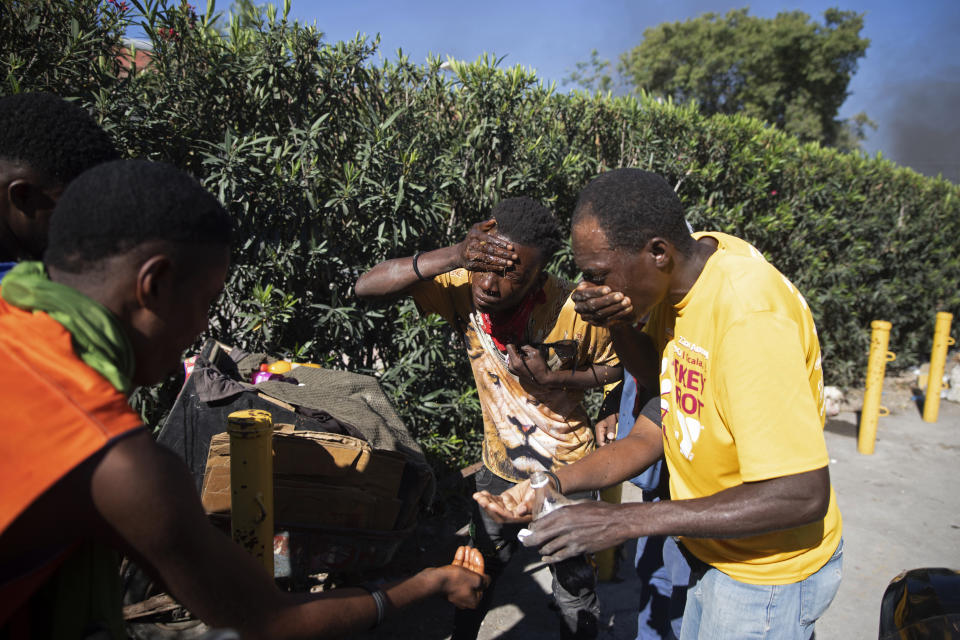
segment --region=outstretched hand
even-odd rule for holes
[[[459,546],[456,552],[453,562],[449,565],[438,569],[442,577],[442,590],[447,599],[458,608],[476,608],[482,599],[484,590],[490,583],[490,577],[484,574],[485,564],[482,554],[476,549],[464,546]]]
[[[600,327],[609,327],[623,323],[633,323],[634,310],[630,298],[619,292],[614,291],[609,287],[604,285],[598,286],[585,281],[579,283],[571,297],[575,304],[574,309],[589,324]]]
[[[471,271],[501,271],[513,265],[518,258],[512,244],[495,234],[496,224],[496,219],[490,219],[473,225],[465,238],[458,246],[458,252],[461,266]]]
[[[485,568],[485,562],[483,556],[478,549],[467,546],[458,546],[452,565],[456,566],[461,566],[474,572],[483,575]]]
[[[474,493],[473,497],[482,508],[496,521],[502,523],[525,523],[531,521],[534,492],[530,485],[529,480],[524,480],[499,495],[494,495],[486,491]]]

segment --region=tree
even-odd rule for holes
[[[635,88],[681,102],[696,100],[704,113],[743,113],[766,121],[804,141],[819,141],[825,144],[845,148],[855,147],[863,137],[863,126],[872,124],[863,113],[848,121],[837,120],[838,110],[848,95],[847,88],[860,58],[864,56],[870,40],[859,36],[863,26],[863,15],[831,8],[823,14],[824,22],[820,24],[801,11],[783,12],[771,19],[750,16],[745,8],[731,11],[724,16],[708,13],[685,22],[665,23],[646,30],[641,44],[621,55],[618,71]]]
[[[597,49],[592,49],[590,60],[577,62],[575,66],[575,70],[562,80],[564,85],[575,84],[590,91],[610,92],[614,89],[614,81],[609,72],[611,65],[610,61],[600,59]]]

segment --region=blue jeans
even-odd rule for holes
[[[800,582],[783,585],[754,585],[737,581],[718,570],[695,560],[691,560],[691,580],[682,625],[681,640],[769,639],[806,640],[812,637],[816,620],[827,610],[839,587],[842,571],[842,539],[831,559],[819,570]]]
[[[690,571],[686,559],[680,551],[675,540],[665,536],[638,537],[635,561],[636,572],[641,584],[640,599],[635,640],[665,640],[679,637]],[[659,395],[645,390],[639,400],[636,380],[629,372],[625,371],[618,420],[617,440],[622,439],[630,433],[635,422],[638,410],[659,425]],[[630,482],[644,490],[643,498],[645,502],[669,498],[668,475],[662,457]],[[652,413],[647,411],[648,405],[652,400],[655,409]]]
[[[655,640],[679,638],[690,574],[690,568],[675,539],[668,536],[650,536],[637,539],[636,572],[641,581],[640,604],[637,625],[636,640]]]
[[[644,390],[643,396],[638,400],[638,391],[636,378],[625,370],[623,379],[619,412],[618,417],[617,440],[623,439],[630,434],[637,418],[639,409],[651,400],[655,400],[657,411],[655,415],[659,415],[659,394]],[[661,457],[637,476],[630,479],[630,482],[644,491],[648,492],[656,490],[661,483],[661,471],[663,466],[663,458]],[[655,423],[659,426],[661,420],[657,419]],[[662,487],[666,489],[666,483]],[[668,494],[664,493],[664,497]]]

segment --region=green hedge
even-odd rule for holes
[[[458,465],[477,459],[480,415],[469,369],[453,336],[438,320],[420,320],[409,301],[382,308],[358,304],[351,291],[358,274],[380,260],[456,241],[501,198],[523,194],[548,202],[567,225],[578,190],[599,170],[631,165],[657,171],[674,183],[696,229],[719,229],[743,237],[761,249],[804,293],[819,325],[827,384],[849,385],[863,378],[871,319],[892,321],[891,349],[898,352],[897,366],[921,362],[929,354],[935,311],[959,312],[960,192],[955,184],[923,177],[888,161],[806,145],[751,118],[717,116],[706,119],[692,108],[641,98],[558,93],[521,67],[504,69],[487,56],[472,63],[375,62],[376,41],[325,43],[317,29],[292,22],[272,11],[230,18],[196,15],[190,5],[133,0],[130,12],[90,0],[21,0],[0,5],[1,93],[47,89],[87,104],[128,155],[170,161],[196,175],[232,211],[239,229],[228,286],[211,319],[210,334],[229,343],[378,375],[412,430],[439,464]],[[155,49],[150,67],[127,75],[116,60],[121,35],[131,21],[138,22]],[[142,396],[148,416],[158,420],[176,387],[172,384]],[[568,251],[551,268],[575,276]]]

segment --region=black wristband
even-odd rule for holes
[[[424,281],[430,279],[423,276],[418,267],[418,260],[421,255],[426,252],[422,251],[418,251],[413,257],[412,264],[413,270],[417,277],[419,281]]]
[[[377,619],[370,629],[375,628],[381,624],[385,619],[388,601],[385,592],[376,585],[367,583],[359,586],[368,592],[373,598],[375,602],[377,613]]]

